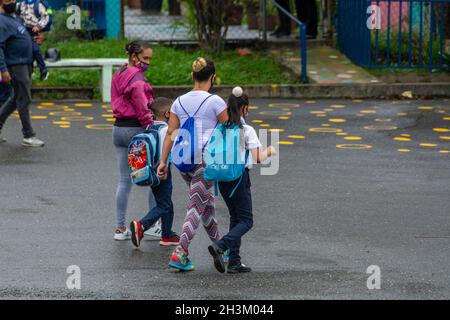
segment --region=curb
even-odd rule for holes
[[[446,98],[450,97],[450,83],[382,83],[360,84],[333,84],[329,85],[313,84],[283,85],[255,85],[243,86],[244,90],[250,98],[255,99],[271,98],[276,99],[346,99],[396,99],[403,98],[402,94],[410,90],[414,98]],[[63,100],[93,100],[95,89],[91,87],[33,87],[32,92],[34,100],[46,100],[45,95],[52,94],[52,99]],[[170,98],[175,98],[193,89],[192,86],[154,86],[154,90],[158,96],[164,96]],[[213,92],[224,98],[229,96],[234,86],[215,86]]]

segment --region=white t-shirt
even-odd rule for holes
[[[243,125],[245,144],[245,150],[249,150],[249,157],[246,166],[248,168],[253,166],[253,164],[256,164],[256,161],[253,161],[251,150],[259,148],[262,148],[262,145],[260,141],[254,128],[246,124]]]
[[[168,130],[168,125],[166,122],[160,121],[155,121],[154,124],[155,125],[163,124],[164,126],[160,128],[158,133],[159,137],[160,145],[159,155],[163,154],[162,153],[162,152],[164,141],[165,138]]]
[[[198,133],[202,132],[201,147],[205,146],[208,142],[211,136],[212,132],[215,128],[217,124],[217,118],[227,107],[225,101],[217,95],[213,95],[206,101],[195,116],[195,121]],[[178,98],[175,101],[172,106],[171,111],[177,115],[180,120],[180,126],[181,128],[188,117],[193,116],[201,104],[207,97],[211,95],[210,93],[203,91],[192,91],[179,98],[183,107],[180,106]],[[186,113],[187,112],[189,116]]]

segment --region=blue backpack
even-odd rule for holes
[[[148,186],[155,187],[160,184],[160,180],[157,176],[156,171],[156,166],[160,159],[160,147],[159,130],[166,125],[164,124],[158,124],[156,125],[151,125],[147,127],[146,131],[133,137],[128,148],[128,160],[130,168],[130,174],[132,183],[141,186]]]
[[[205,155],[205,162],[206,166],[204,172],[204,179],[216,182],[215,183],[215,194],[218,195],[218,182],[229,182],[239,180],[237,184],[229,196],[229,198],[232,198],[235,192],[240,185],[249,155],[249,151],[245,150],[245,159],[242,159],[242,147],[245,147],[244,137],[242,134],[241,128],[236,124],[229,125],[219,124],[214,131],[208,144]]]
[[[180,98],[178,98],[178,102],[180,106],[185,113],[188,117],[184,123],[181,128],[183,134],[179,134],[172,150],[172,161],[175,166],[183,173],[190,172],[195,168],[198,163],[196,155],[198,155],[198,150],[196,150],[198,137],[197,136],[197,132],[195,120],[195,117],[199,111],[208,99],[214,95],[209,95],[200,105],[194,114],[191,116],[182,105]],[[204,149],[205,145],[202,150]]]

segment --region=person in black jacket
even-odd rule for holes
[[[33,58],[32,49],[32,38],[19,18],[15,15],[16,9],[16,0],[0,0],[0,6],[3,12],[0,15],[0,69],[2,82],[8,85],[11,83],[13,88],[13,95],[8,101],[0,110],[0,144],[7,141],[2,136],[1,131],[5,122],[12,113],[17,109],[22,123],[22,132],[24,137],[22,145],[29,147],[40,147],[44,146],[44,142],[36,138],[36,135],[32,127],[29,109],[31,102],[31,79]]]
[[[277,29],[273,33],[269,34],[278,38],[282,38],[289,37],[291,33],[291,19],[284,13],[279,9],[277,7],[279,18],[279,24]],[[290,0],[277,0],[277,3],[287,11],[291,14],[290,5]]]

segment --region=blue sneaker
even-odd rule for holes
[[[172,255],[169,264],[170,267],[183,271],[190,271],[194,270],[194,266],[186,254],[180,251],[175,251]]]

